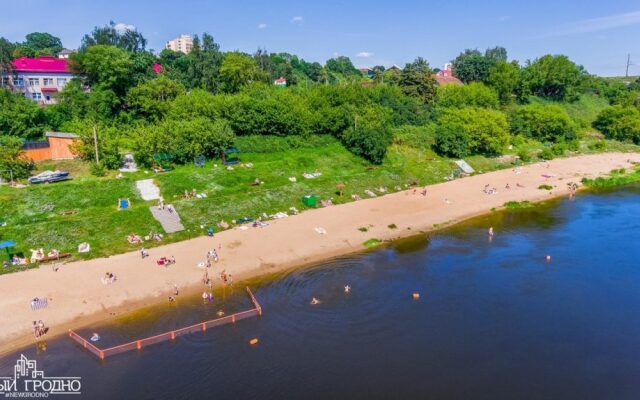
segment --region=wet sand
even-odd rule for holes
[[[390,240],[415,235],[486,213],[511,201],[540,201],[569,194],[568,182],[579,184],[582,177],[595,177],[605,175],[613,169],[631,167],[630,161],[640,162],[640,154],[622,153],[608,153],[567,158],[474,176],[429,186],[425,197],[419,187],[415,194],[413,189],[341,205],[307,211],[295,216],[269,222],[269,226],[263,228],[233,229],[216,234],[214,238],[202,237],[149,249],[149,258],[141,259],[139,250],[106,258],[62,264],[56,273],[50,264],[36,269],[0,276],[0,307],[2,318],[0,326],[0,353],[14,351],[34,341],[31,331],[32,321],[42,319],[51,329],[48,336],[63,333],[68,329],[95,323],[157,302],[166,302],[176,283],[182,294],[201,291],[204,269],[197,265],[206,260],[206,252],[215,248],[221,258],[208,273],[216,285],[221,285],[220,272],[225,270],[238,280],[276,272],[365,249],[363,243],[369,239]],[[47,296],[50,302],[46,309],[31,311],[30,299]],[[175,256],[177,263],[167,268],[156,265],[156,259]],[[100,281],[106,271],[116,275],[117,281],[107,286]],[[485,185],[498,190],[495,194],[485,194]],[[537,189],[541,184],[553,185],[552,191]],[[327,234],[319,234],[315,228],[320,228]],[[366,232],[359,231],[363,226],[368,228]]]

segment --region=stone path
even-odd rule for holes
[[[136,186],[143,200],[147,201],[152,200],[156,200],[160,198],[160,190],[158,186],[156,186],[152,179],[146,179],[144,180],[140,180],[136,181]]]
[[[169,212],[167,207],[163,210],[159,209],[156,205],[149,208],[151,212],[155,219],[159,221],[166,233],[171,233],[180,231],[184,230],[184,226],[182,225],[180,217],[177,210],[173,209],[173,212]]]

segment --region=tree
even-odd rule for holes
[[[353,78],[361,76],[360,72],[354,66],[349,58],[345,56],[338,56],[338,57],[327,60],[325,67],[328,72],[337,74],[341,75],[346,78]]]
[[[22,45],[32,51],[33,55],[37,56],[42,55],[55,55],[63,49],[63,46],[60,38],[54,36],[48,33],[40,32],[34,32],[26,35],[26,41]]]
[[[266,75],[258,66],[253,58],[245,54],[238,52],[231,52],[226,54],[220,68],[220,77],[223,89],[227,93],[236,93],[243,87],[253,82],[266,81]]]
[[[197,35],[194,37],[192,50],[186,58],[184,65],[186,69],[185,73],[187,82],[186,86],[190,88],[199,88],[207,90],[213,93],[218,93],[220,84],[219,73],[223,57],[219,50],[219,46],[210,34],[203,33],[202,45]]]
[[[0,136],[0,177],[7,180],[12,178],[15,179],[27,178],[34,167],[34,163],[26,158],[22,149],[23,141],[15,136]]]
[[[14,51],[14,45],[4,37],[0,37],[0,88],[2,88],[7,84],[2,77],[12,74],[13,70],[12,62],[12,55]]]
[[[140,128],[136,133],[136,138],[134,145],[136,159],[146,165],[151,164],[154,154],[161,153],[167,153],[172,155],[172,161],[184,164],[192,161],[197,157],[203,155],[210,158],[220,157],[223,151],[234,143],[235,136],[228,123],[224,119],[214,120],[203,117],[188,120],[180,119],[181,120],[167,119],[160,125]]]
[[[170,80],[162,75],[143,83],[130,89],[127,95],[127,105],[138,116],[152,120],[160,120],[167,114],[171,107],[171,102],[179,95],[185,93],[185,88],[179,83]]]
[[[117,95],[124,96],[127,89],[133,84],[133,78],[134,64],[128,52],[120,48],[109,45],[95,45],[88,48],[86,51],[71,55],[71,60],[70,67],[74,73],[80,75],[84,83],[90,86],[99,85],[104,89],[108,89],[114,91]]]
[[[480,51],[467,49],[459,55],[456,58],[453,62],[453,74],[465,83],[472,82],[472,81],[485,82],[488,76],[490,68],[493,66],[496,61],[481,54]]]
[[[535,104],[517,107],[511,114],[509,119],[512,133],[516,135],[522,135],[543,142],[560,142],[572,140],[576,138],[575,126],[573,122],[566,112],[560,106],[554,105],[546,105]]]
[[[94,27],[94,30],[89,34],[84,35],[81,42],[80,51],[82,52],[93,46],[99,45],[114,46],[132,52],[141,52],[145,51],[147,42],[143,35],[134,28],[127,27],[123,29],[118,29],[117,25],[111,20],[109,24],[102,27]]]
[[[462,157],[473,154],[479,154],[489,156],[495,156],[500,154],[509,141],[508,125],[506,116],[499,111],[468,107],[457,109],[447,109],[437,118],[436,139],[435,148],[440,154],[457,157]]]
[[[410,63],[406,64],[405,68],[401,71],[398,84],[406,95],[421,99],[426,104],[432,104],[435,98],[437,87],[437,82],[433,76],[433,72],[429,66],[428,62],[420,57]]]
[[[608,138],[628,142],[632,142],[636,144],[640,144],[640,111],[634,107],[627,107],[616,105],[607,108],[600,112],[593,125],[597,129],[601,131]]]
[[[443,107],[455,107],[459,108],[466,107],[492,108],[497,109],[499,106],[499,100],[496,92],[483,84],[478,82],[473,82],[467,85],[445,85],[437,87],[437,96],[436,105]]]
[[[559,101],[569,100],[573,100],[577,98],[579,88],[582,80],[586,75],[584,69],[571,61],[567,56],[561,55],[546,55],[527,64],[523,69],[523,85],[527,92],[535,95]]]
[[[498,46],[495,47],[486,49],[484,57],[494,62],[500,62],[498,61],[506,62],[508,58],[507,55],[507,51],[504,47]]]
[[[513,95],[521,83],[520,72],[520,68],[516,60],[510,63],[505,61],[497,61],[494,66],[490,68],[487,79],[487,84],[496,90],[500,101],[503,104],[510,104],[513,100]]]
[[[49,126],[47,123],[45,111],[34,102],[26,98],[20,93],[14,93],[4,89],[0,89],[0,135],[8,135],[15,136],[26,139],[36,139],[41,137],[43,133]]]
[[[368,106],[355,113],[353,126],[344,133],[341,138],[346,147],[352,152],[375,164],[381,164],[386,154],[388,146],[392,143],[393,136],[391,129],[390,111],[378,106]]]

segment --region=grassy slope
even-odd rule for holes
[[[272,153],[242,153],[242,161],[254,163],[252,168],[236,167],[232,172],[210,161],[202,169],[189,164],[162,175],[138,173],[125,175],[125,179],[115,179],[114,173],[104,178],[94,178],[89,173],[87,164],[76,161],[69,161],[40,163],[37,170],[66,169],[74,175],[73,181],[15,189],[0,185],[0,222],[7,221],[7,227],[0,227],[0,239],[15,239],[21,251],[42,247],[74,252],[79,243],[86,241],[92,245],[92,253],[75,257],[94,257],[123,252],[137,248],[126,243],[126,235],[130,233],[145,235],[152,231],[162,232],[161,227],[151,216],[147,208],[155,203],[141,201],[135,189],[135,180],[153,177],[157,181],[166,200],[174,204],[182,218],[187,231],[166,235],[165,242],[182,240],[204,233],[206,227],[213,226],[221,220],[228,221],[246,216],[254,218],[264,213],[271,214],[294,207],[303,210],[300,198],[306,194],[315,194],[322,199],[333,198],[334,203],[350,202],[352,193],[365,198],[364,190],[385,186],[391,191],[414,181],[421,185],[441,182],[455,170],[451,161],[437,156],[431,149],[434,139],[433,125],[422,127],[403,127],[396,130],[396,138],[383,165],[371,169],[365,161],[353,155],[334,139],[324,138],[314,147],[284,150]],[[594,96],[584,96],[577,102],[569,105],[561,104],[581,125],[589,126],[599,111],[606,106],[606,102]],[[465,158],[479,173],[513,166],[510,158],[490,159],[479,156]],[[542,143],[525,141],[507,152],[513,156],[523,149],[533,155],[543,148]],[[606,151],[639,151],[637,146],[607,140]],[[589,144],[600,139],[585,134],[580,147],[581,154],[600,151],[589,148]],[[179,194],[194,189],[208,194],[207,199],[182,199]],[[117,211],[117,200],[120,196],[130,198],[132,202],[131,210]],[[302,178],[302,172],[323,172],[321,177],[310,180]],[[278,146],[280,138],[267,138],[270,147],[287,149],[291,146]],[[336,195],[336,186],[339,182],[347,184],[342,198]],[[256,177],[266,183],[257,187],[249,185]],[[60,215],[64,210],[78,210],[75,215]],[[288,176],[295,176],[298,182],[290,183]]]
[[[57,249],[74,252],[79,243],[86,241],[92,245],[92,252],[84,257],[93,257],[122,252],[137,248],[126,243],[126,235],[133,232],[144,236],[151,231],[162,231],[159,225],[150,215],[148,207],[156,203],[142,201],[135,191],[135,180],[152,177],[156,179],[164,197],[175,205],[182,218],[187,231],[166,236],[165,242],[180,240],[205,233],[201,226],[211,226],[222,219],[228,221],[245,216],[256,217],[264,212],[268,214],[287,210],[291,207],[304,208],[300,200],[303,195],[313,193],[322,199],[333,198],[335,203],[350,201],[351,194],[356,193],[365,198],[364,190],[385,186],[391,191],[396,186],[415,181],[424,184],[440,181],[454,169],[449,161],[434,157],[432,153],[403,146],[392,146],[387,161],[381,166],[369,170],[367,163],[345,150],[338,142],[333,141],[328,145],[318,148],[293,150],[269,154],[242,154],[243,161],[254,163],[252,168],[237,167],[231,172],[210,162],[205,167],[185,166],[161,175],[138,173],[125,175],[125,179],[116,179],[113,175],[100,179],[89,176],[81,162],[64,162],[63,167],[75,171],[75,178],[70,181],[46,185],[37,185],[19,189],[0,185],[0,221],[6,221],[8,226],[0,228],[0,238],[17,240],[19,250],[26,252],[31,248]],[[207,199],[182,199],[178,195],[193,188],[208,195]],[[117,199],[121,197],[131,198],[132,206],[129,210],[117,211]],[[317,169],[323,173],[321,177],[309,180],[301,176],[303,172],[312,172]],[[337,183],[347,183],[344,197],[336,196]],[[257,177],[266,183],[257,187],[249,185]],[[75,215],[60,215],[65,210],[78,210]],[[298,182],[290,183],[288,176],[296,176]]]

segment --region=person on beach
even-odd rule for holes
[[[170,262],[172,265],[176,263],[176,261],[174,256],[171,256],[170,261]]]
[[[169,302],[174,302],[175,300],[176,299],[172,296],[169,296],[168,298]]]
[[[149,255],[148,251],[144,248],[142,248],[141,251],[141,258],[143,259],[149,256]]]
[[[202,298],[205,302],[206,300],[207,302],[208,296],[207,292],[203,292],[202,297]]]
[[[174,284],[174,295],[177,296],[178,296],[179,292],[177,285]]]

